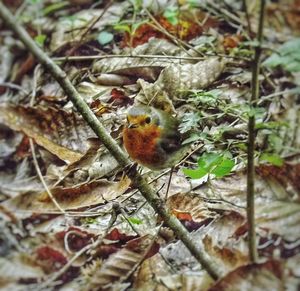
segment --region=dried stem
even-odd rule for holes
[[[253,113],[249,116],[248,127],[249,132],[248,141],[248,152],[247,175],[247,215],[249,231],[248,234],[248,243],[250,259],[254,263],[257,259],[256,239],[255,226],[255,210],[254,199],[255,193],[254,189],[255,179],[255,166],[254,162],[255,140],[255,114]],[[256,107],[259,96],[259,85],[258,76],[259,78],[260,65],[261,45],[263,34],[264,9],[265,5],[265,0],[260,0],[260,9],[259,24],[257,36],[257,45],[255,49],[255,53],[253,65],[252,78],[252,90],[251,94],[250,105],[254,108]]]
[[[118,145],[116,141],[111,137],[102,124],[93,113],[72,84],[65,72],[50,59],[36,44],[21,25],[20,26],[15,18],[2,2],[0,2],[0,16],[4,21],[7,27],[13,30],[26,47],[37,59],[61,86],[70,100],[106,147],[119,163],[121,167],[126,167],[130,165],[130,162],[125,154]],[[203,267],[210,275],[213,279],[218,279],[222,274],[217,266],[208,256],[199,245],[198,243],[193,241],[189,233],[176,217],[170,213],[161,199],[157,196],[155,191],[151,188],[145,180],[133,166],[131,171],[129,171],[128,175],[135,187],[138,188],[147,201],[162,218],[165,222],[174,232]]]

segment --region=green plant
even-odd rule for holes
[[[289,41],[283,44],[278,50],[278,52],[273,53],[270,57],[266,59],[263,63],[264,66],[272,68],[279,66],[283,67],[286,70],[290,72],[300,72],[300,38],[296,38],[294,39]]]
[[[220,178],[225,176],[229,174],[235,165],[234,159],[231,159],[231,155],[228,151],[224,153],[204,153],[198,160],[198,166],[196,169],[192,169],[184,168],[183,171],[185,175],[193,179],[199,179],[207,175],[211,175],[215,177]]]

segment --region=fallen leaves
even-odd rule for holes
[[[154,242],[153,237],[147,235],[128,242],[125,247],[109,257],[102,265],[100,269],[95,270],[95,272],[92,276],[89,283],[88,290],[93,290],[101,286],[101,290],[109,290],[120,283],[122,283],[133,273],[136,268],[149,253],[152,247]]]
[[[223,291],[228,290],[232,291],[245,290],[284,290],[284,284],[282,280],[282,274],[281,263],[277,261],[270,261],[260,264],[253,264],[242,266],[235,270],[230,273],[223,278],[215,285],[208,290],[210,291]]]
[[[50,188],[50,190],[56,200],[61,207],[66,210],[83,208],[99,204],[106,203],[107,201],[111,201],[124,193],[128,188],[131,182],[128,178],[125,178],[118,182],[111,182],[104,180],[95,181],[76,186],[63,188],[61,187]],[[57,210],[57,209],[48,195],[47,192],[38,192],[34,193],[27,193],[18,196],[6,202],[5,205],[11,209],[18,210],[37,210],[43,209],[44,211]]]
[[[73,124],[74,126],[74,115],[60,110],[38,108],[19,106],[0,106],[0,122],[5,124],[15,131],[20,131],[29,137],[34,139],[37,144],[43,147],[56,156],[67,163],[73,163],[80,159],[82,155],[78,150],[83,150],[85,146],[82,137],[74,136],[75,133],[71,131],[68,132],[65,130]],[[76,150],[73,150],[74,142],[71,138],[75,138],[80,142],[76,144]],[[66,147],[65,145],[69,146],[70,148]]]

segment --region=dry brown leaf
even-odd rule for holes
[[[69,209],[76,209],[104,203],[112,200],[123,194],[128,188],[131,182],[127,177],[118,182],[111,182],[104,180],[95,181],[77,186],[66,188],[59,187],[50,189],[51,192],[61,207],[66,210]],[[20,210],[46,210],[57,210],[46,192],[40,193],[27,193],[18,196],[5,202],[5,204],[9,209]]]
[[[92,23],[103,13],[103,9],[93,9],[89,9],[81,10],[79,12],[72,15],[68,15],[71,17],[63,17],[58,21],[56,21],[56,26],[51,38],[50,49],[51,51],[55,51],[64,45],[72,42],[79,41],[84,34],[86,34],[86,28]],[[93,28],[100,30],[105,26],[109,25],[113,25],[118,22],[120,18],[128,5],[128,3],[124,2],[122,3],[118,3],[111,5],[100,19],[94,24]]]
[[[218,218],[206,227],[207,232],[205,234],[203,241],[206,250],[219,264],[226,272],[244,264],[248,263],[248,250],[246,242],[239,237],[236,237],[236,232],[241,226],[245,224],[245,219],[242,215],[237,212],[231,211],[233,212],[226,213],[222,216]]]
[[[199,290],[203,291],[208,289],[212,285],[213,281],[209,275],[204,272],[200,272],[194,275],[190,274],[175,274],[170,270],[170,266],[168,266],[162,256],[158,254],[144,261],[139,269],[133,286],[135,290],[155,290],[159,291],[176,290],[181,290],[190,291]]]
[[[256,220],[257,226],[270,230],[273,233],[275,233],[281,236],[288,241],[297,241],[300,237],[300,205],[297,203],[288,202],[280,201],[270,201],[267,203],[258,205],[255,211],[256,215]]]
[[[212,57],[200,62],[195,64],[171,65],[165,68],[161,73],[158,79],[155,83],[157,85],[164,91],[168,93],[168,95],[172,100],[176,96],[180,96],[183,91],[197,89],[203,89],[205,88],[215,81],[222,72],[225,66],[225,61],[216,57]]]
[[[128,278],[128,277],[142,261],[148,253],[150,248],[153,244],[153,237],[149,235],[145,235],[145,236],[129,241],[123,249],[112,255],[102,264],[101,268],[94,273],[89,286],[86,290],[111,290],[115,284],[121,283]]]
[[[45,275],[42,269],[38,266],[36,264],[32,258],[28,255],[19,253],[9,257],[10,258],[0,257],[0,290],[21,290],[25,287],[18,283],[23,279],[24,281],[28,280],[32,280],[38,279]]]
[[[156,58],[139,58],[126,57],[120,58],[105,59],[95,62],[93,69],[94,73],[107,73],[111,74],[112,73],[121,75],[132,76],[136,79],[141,78],[148,80],[155,80],[162,69],[167,66],[173,63],[178,61],[172,59],[164,58],[166,59]],[[138,46],[129,52],[132,56],[139,55],[166,55],[170,56],[179,54],[181,49],[177,46],[166,40],[153,38],[146,43],[142,45]]]
[[[86,148],[85,139],[91,131],[87,130],[87,126],[83,124],[84,130],[79,130],[78,123],[74,114],[52,108],[45,109],[38,107],[10,106],[0,106],[0,121],[14,130],[19,131],[34,139],[36,143],[43,147],[67,163],[73,163],[82,157],[82,154],[78,151],[84,151]],[[75,129],[70,130],[73,125],[83,135],[79,137]],[[76,139],[76,145],[74,142]]]
[[[167,204],[170,209],[174,214],[175,212],[177,217],[178,217],[180,213],[185,213],[190,215],[192,220],[196,222],[201,222],[207,219],[207,218],[211,218],[216,216],[216,212],[213,211],[208,209],[208,203],[204,201],[205,200],[197,195],[193,195],[189,193],[179,193],[177,194],[172,196],[168,199]]]
[[[139,290],[158,290],[162,291],[169,290],[161,284],[159,278],[163,276],[171,276],[170,268],[158,253],[156,255],[144,261],[139,269],[135,278],[134,289]]]
[[[266,290],[279,291],[284,290],[284,284],[282,280],[283,273],[282,275],[281,263],[277,261],[270,261],[260,264],[253,264],[242,266],[235,270],[231,272],[215,284],[209,291],[224,291],[226,290],[231,291]]]

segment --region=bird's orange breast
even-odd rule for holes
[[[164,157],[163,157],[160,149],[157,144],[159,139],[161,136],[161,129],[155,125],[149,125],[145,128],[131,128],[125,127],[123,133],[123,139],[124,145],[128,153],[132,159],[150,168],[154,168],[162,162],[164,162]]]

